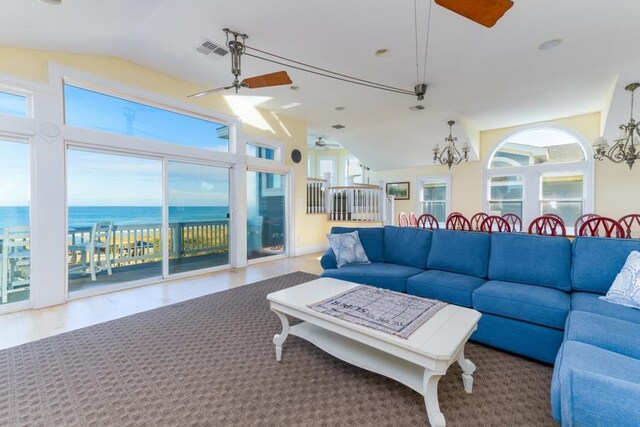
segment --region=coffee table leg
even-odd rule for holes
[[[432,427],[446,427],[445,417],[441,412],[439,406],[437,390],[438,383],[442,375],[429,370],[425,368],[423,384],[425,404],[429,421]]]
[[[476,369],[475,364],[468,359],[465,358],[464,353],[464,346],[458,356],[457,361],[463,371],[462,377],[464,388],[467,393],[472,393],[473,383],[473,377],[472,375]]]
[[[287,316],[284,314],[274,310],[272,310],[278,317],[282,323],[282,332],[279,334],[275,334],[273,338],[273,342],[275,346],[276,357],[277,361],[281,361],[282,350],[282,346],[288,335],[289,331],[289,324]]]

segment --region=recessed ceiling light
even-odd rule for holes
[[[291,87],[290,85],[290,89],[294,91],[296,91],[300,89],[300,87],[296,85],[292,85]]]
[[[381,48],[375,51],[375,56],[380,57],[384,57],[388,55],[389,55],[390,51],[388,48]]]
[[[58,5],[62,4],[63,1],[61,0],[40,0],[41,2],[52,5]]]
[[[544,42],[538,46],[539,51],[540,50],[550,50],[555,48],[562,44],[563,40],[558,38],[559,39],[552,39]]]
[[[347,108],[343,106],[338,106],[334,108],[336,109],[334,110],[339,111],[343,111]]]

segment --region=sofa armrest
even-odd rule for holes
[[[562,410],[562,426],[583,425],[637,426],[640,418],[640,384],[579,369],[571,369],[569,385],[563,388],[561,404]]]
[[[332,248],[328,248],[321,258],[320,263],[322,267],[324,270],[337,268],[337,261],[335,257],[335,255]]]

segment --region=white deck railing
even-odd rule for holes
[[[111,262],[114,267],[136,264],[144,262],[161,260],[162,256],[161,242],[162,232],[162,225],[154,224],[114,225],[110,248]],[[229,249],[229,240],[228,219],[218,221],[169,223],[169,254],[171,258],[180,257],[187,255],[205,254]],[[68,241],[70,246],[78,244],[90,242],[91,236],[91,227],[77,227],[69,232]],[[71,265],[80,264],[82,254],[75,252],[69,253]],[[100,254],[100,258],[104,258],[104,254]]]
[[[389,219],[393,219],[393,202],[386,195],[383,186],[364,184],[355,184],[351,186],[329,186],[330,178],[325,179],[307,178],[307,214],[327,213],[330,221],[360,221],[389,223]]]

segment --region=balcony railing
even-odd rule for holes
[[[385,194],[384,186],[380,186],[365,184],[355,184],[351,186],[329,187],[330,177],[326,179],[307,178],[307,214],[326,213],[330,221],[362,221],[390,223],[393,216],[393,197]]]

